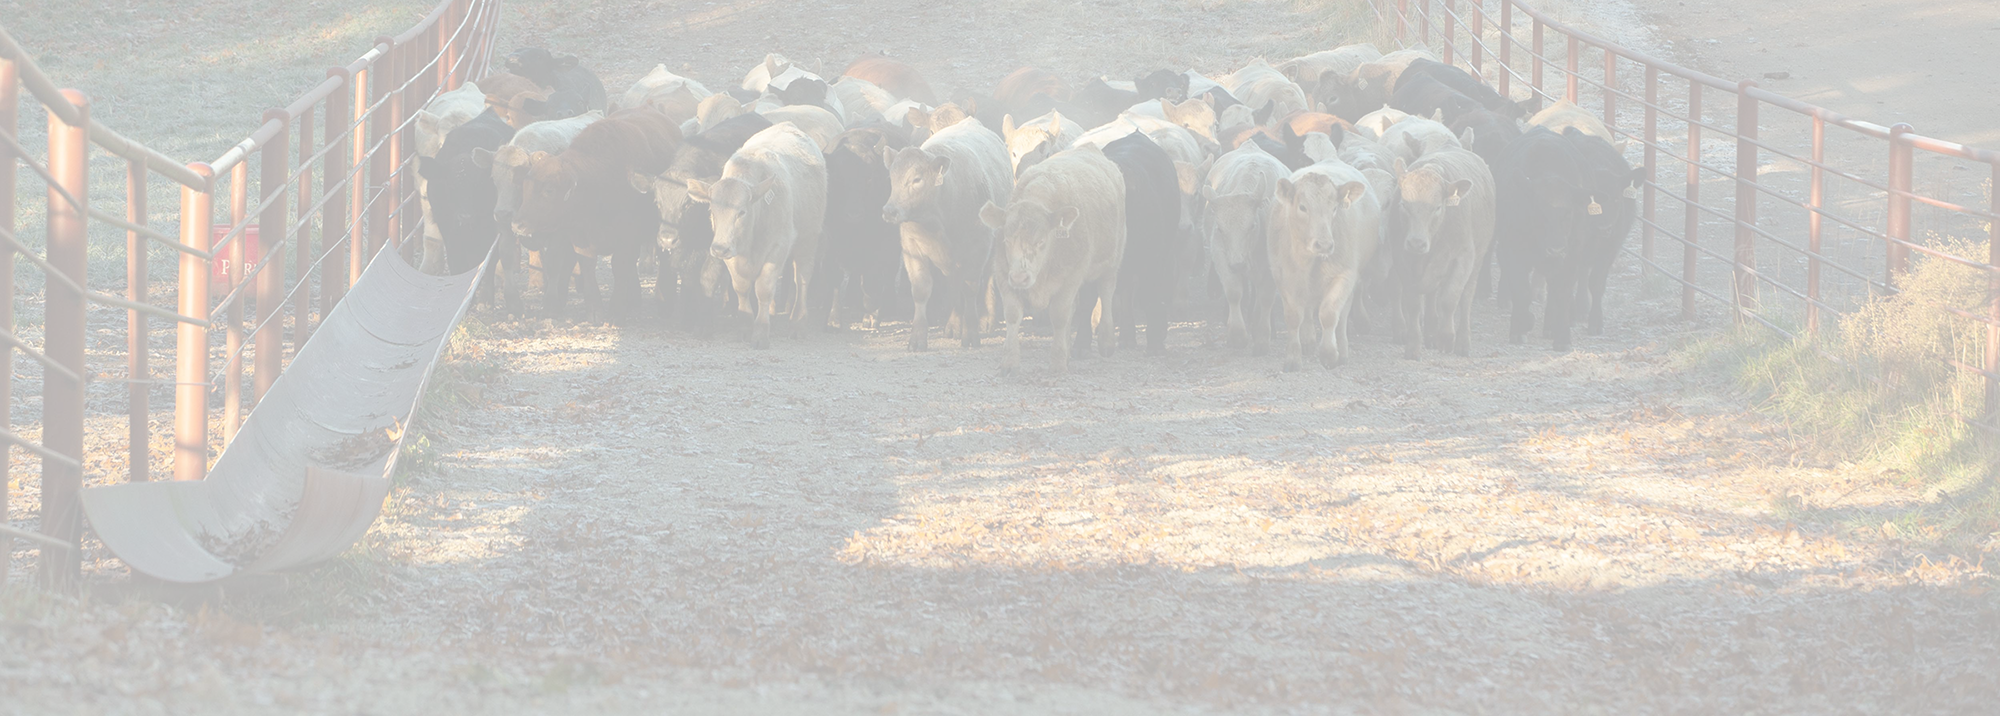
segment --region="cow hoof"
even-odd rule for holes
[[[1301,367],[1301,362],[1296,360],[1288,359],[1283,363],[1283,372],[1297,372]]]
[[[1514,334],[1510,336],[1510,343],[1518,345],[1524,343],[1524,334]]]

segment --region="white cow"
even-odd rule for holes
[[[690,199],[710,204],[710,218],[715,237],[709,253],[726,264],[741,307],[755,315],[750,340],[755,348],[768,348],[777,286],[789,267],[797,282],[790,316],[795,329],[807,319],[807,304],[826,208],[827,175],[824,155],[815,140],[789,123],[779,123],[754,135],[726,161],[721,178],[711,184],[694,178],[688,182]]]

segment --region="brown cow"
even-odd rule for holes
[[[655,176],[670,166],[682,137],[673,120],[657,110],[645,107],[623,110],[582,130],[560,155],[537,152],[531,156],[519,208],[513,219],[514,233],[547,241],[545,265],[545,300],[552,314],[561,315],[565,302],[570,258],[586,260],[577,288],[590,310],[596,310],[597,286],[594,277],[595,256],[607,255],[611,258],[614,283],[610,314],[615,320],[639,304],[637,257],[657,237],[659,216],[651,197],[634,190],[628,176],[634,171]],[[565,245],[573,248],[573,255],[559,249]]]
[[[1070,100],[1070,87],[1062,83],[1062,78],[1035,68],[1021,68],[1000,78],[1000,86],[994,87],[994,100],[998,100],[1010,110],[1020,110],[1028,105],[1028,99],[1037,94],[1045,94],[1063,102]]]
[[[536,121],[544,119],[531,108],[548,99],[553,90],[539,85],[525,77],[508,73],[501,73],[483,78],[479,83],[486,95],[486,104],[511,126],[518,129]]]
[[[878,56],[871,56],[858,59],[843,71],[841,75],[871,82],[899,99],[912,99],[927,105],[938,104],[938,97],[920,73],[914,68],[904,63]]]

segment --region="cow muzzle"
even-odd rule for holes
[[[1025,290],[1031,288],[1035,282],[1035,278],[1033,274],[1023,270],[1017,269],[1010,271],[1008,277],[1009,285],[1016,290]]]
[[[894,224],[899,224],[905,222],[905,212],[899,207],[893,203],[885,204],[882,210],[882,219],[885,223]]]
[[[717,260],[727,261],[735,258],[736,253],[732,247],[717,243],[712,245],[709,254]]]
[[[534,233],[529,225],[525,222],[518,220],[511,220],[511,227],[514,233],[518,235],[531,235]]]

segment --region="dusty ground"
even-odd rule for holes
[[[771,351],[644,328],[509,323],[480,315],[423,427],[432,442],[361,549],[317,570],[183,596],[136,588],[99,552],[88,601],[51,600],[20,589],[0,593],[0,713],[1416,713],[1978,713],[2000,698],[2000,598],[1976,561],[1920,551],[1924,525],[1887,521],[1924,497],[1899,478],[1821,464],[1673,352],[1714,325],[1675,322],[1676,303],[1639,297],[1637,270],[1623,264],[1608,333],[1567,354],[1504,344],[1493,309],[1478,310],[1474,356],[1407,362],[1382,337],[1363,337],[1354,365],[1293,374],[1215,345],[1211,327],[1177,325],[1168,356],[1084,360],[1069,377],[1048,376],[1043,339],[1028,345],[1025,377],[997,377],[998,346],[906,354],[903,329],[779,339]],[[696,75],[720,84],[771,47],[801,60],[896,46],[945,86],[988,82],[1017,61],[1121,75],[1160,63],[1220,67],[1351,32],[1308,24],[1328,14],[1287,4],[1146,2],[1143,7],[1021,3],[966,9],[922,5],[517,3],[508,37],[591,49],[614,87],[666,57],[686,57]]]

